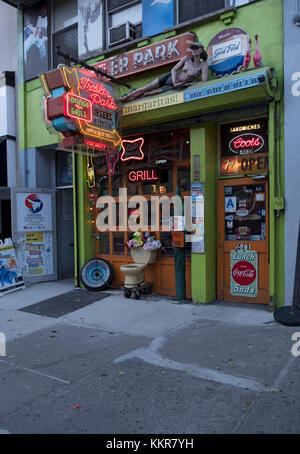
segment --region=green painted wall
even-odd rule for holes
[[[197,154],[201,143],[201,179],[205,184],[206,199],[205,204],[205,217],[206,250],[204,255],[198,254],[192,255],[192,289],[193,297],[196,301],[207,302],[215,298],[216,266],[216,227],[215,223],[216,203],[216,190],[217,142],[216,125],[208,125],[204,127],[192,127],[191,132],[191,154]],[[255,49],[254,35],[259,34],[259,49],[263,57],[264,64],[268,67],[275,66],[281,94],[283,93],[283,21],[282,0],[262,0],[237,9],[232,22],[226,25],[220,18],[191,27],[183,28],[177,32],[180,34],[191,29],[196,32],[200,41],[206,46],[218,32],[229,27],[237,27],[246,31],[252,39],[252,56]],[[277,128],[270,123],[270,234],[270,273],[271,295],[276,306],[282,305],[284,301],[284,268],[284,216],[282,210],[277,218],[273,202],[284,196],[283,141],[283,102],[279,102],[277,107],[278,111],[276,117],[281,116]],[[182,117],[186,117],[209,111],[218,111],[223,108],[228,108],[269,98],[263,86],[250,89],[167,108],[163,108],[141,114],[127,115],[123,120],[123,128],[133,128],[142,124],[159,123]],[[19,146],[20,150],[57,143],[57,136],[48,132],[43,118],[41,106],[43,92],[38,79],[25,83],[19,76]],[[79,267],[93,256],[92,226],[88,223],[87,210],[86,157],[75,155],[76,164],[78,237]],[[170,68],[164,68],[129,78],[125,81],[135,88],[145,85]],[[166,33],[152,38],[149,43],[158,42],[170,36]],[[23,31],[20,24],[19,29],[20,56]],[[122,88],[120,92],[127,93],[128,89]],[[270,114],[274,117],[271,103]],[[96,62],[97,57],[90,61]],[[103,59],[103,55],[98,59]]]
[[[204,208],[205,224],[204,228],[205,234],[205,252],[202,254],[192,254],[191,268],[192,292],[192,299],[196,302],[206,303],[213,301],[216,297],[217,263],[217,252],[216,248],[217,230],[217,219],[216,215],[217,211],[217,164],[218,160],[217,135],[217,129],[215,125],[208,125],[204,127],[193,127],[190,131],[191,161],[191,178],[193,174],[193,155],[200,155],[200,181],[204,184],[205,204]]]

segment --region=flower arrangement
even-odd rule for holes
[[[144,243],[145,242],[141,239],[141,235],[140,232],[136,232],[133,234],[133,238],[128,241],[127,240],[126,246],[127,244],[128,249],[142,247]]]
[[[126,243],[128,249],[142,247],[146,250],[156,250],[161,249],[163,252],[164,248],[162,246],[161,242],[150,236],[150,235],[147,231],[144,235],[145,240],[142,240],[140,232],[136,232],[133,234],[133,238]]]

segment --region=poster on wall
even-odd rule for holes
[[[24,63],[25,81],[34,78],[42,72],[46,72],[48,69],[48,5],[46,1],[42,1],[24,10]]]
[[[204,183],[191,183],[191,191],[192,213],[192,223],[194,227],[194,231],[192,237],[192,253],[205,253],[204,240],[205,240],[204,233]]]
[[[240,251],[231,251],[231,255],[230,260],[231,260],[230,291],[230,295],[235,296],[256,297],[258,293],[258,266],[257,251]]]
[[[36,231],[52,231],[52,211],[51,194],[21,193],[21,192],[16,194],[17,222],[17,232]]]
[[[142,14],[143,32],[143,36],[152,36],[161,33],[164,29],[174,26],[174,0],[143,0],[142,5]],[[152,19],[155,17],[155,20]]]
[[[52,232],[21,232],[17,234],[18,252],[18,258],[23,276],[26,277],[52,275],[54,271],[53,262],[53,249]]]
[[[14,247],[12,240],[9,238],[4,241],[5,242],[0,241],[0,297],[15,290],[25,287],[23,278],[19,270],[18,263]]]
[[[102,42],[103,32],[102,16],[103,5],[102,0],[78,0],[78,48],[79,56],[85,55],[90,53],[96,50],[101,50],[103,47],[103,40]]]

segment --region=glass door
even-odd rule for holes
[[[219,181],[218,202],[218,300],[249,302],[267,304],[269,300],[268,231],[268,184],[267,179],[244,178]]]

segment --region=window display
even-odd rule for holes
[[[225,240],[229,241],[242,240],[258,241],[266,239],[266,191],[265,184],[255,184],[251,185],[231,186],[225,187]]]

